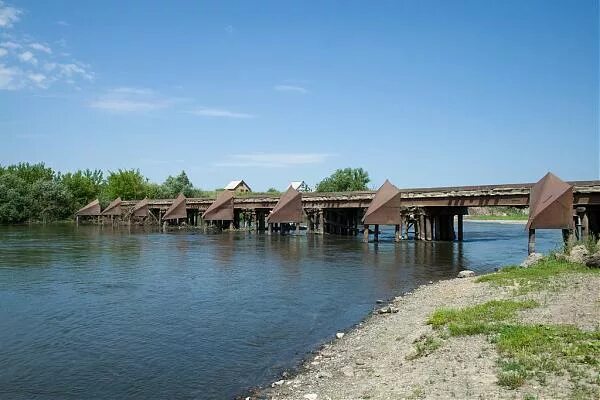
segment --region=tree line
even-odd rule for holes
[[[52,222],[71,218],[77,210],[97,198],[105,206],[113,199],[120,197],[124,200],[131,200],[147,198],[174,198],[181,192],[187,197],[206,197],[214,195],[215,191],[204,191],[194,186],[184,171],[176,176],[170,176],[161,184],[151,182],[137,169],[110,171],[106,175],[100,170],[81,170],[65,173],[58,172],[42,163],[33,164],[27,163],[0,166],[0,224],[11,224],[29,222]],[[365,190],[369,181],[368,173],[360,168],[356,169],[347,168],[335,171],[332,175],[322,180],[316,187],[317,191],[334,191]],[[270,194],[277,191],[269,189]]]

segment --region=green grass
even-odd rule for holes
[[[552,325],[524,325],[516,323],[514,319],[518,311],[535,307],[536,303],[532,301],[494,300],[482,304],[460,309],[443,308],[434,312],[427,322],[438,330],[445,328],[451,336],[487,334],[495,344],[501,357],[499,364],[498,384],[513,389],[522,385],[527,378],[535,376],[542,382],[545,378],[545,373],[550,372],[557,374],[568,373],[576,389],[584,393],[597,394],[597,384],[600,374],[600,331],[586,332],[572,326]]]
[[[434,328],[440,328],[447,325],[449,333],[454,336],[465,335],[485,334],[493,332],[497,329],[498,324],[513,318],[518,311],[525,309],[536,307],[538,304],[534,301],[493,300],[489,302],[458,310],[459,309],[444,308],[436,310],[429,319],[428,322]]]
[[[406,359],[411,360],[427,356],[433,352],[437,349],[442,346],[443,342],[441,338],[433,336],[423,336],[414,342],[415,346],[415,353],[407,356]]]
[[[513,266],[502,268],[499,272],[482,276],[477,279],[477,282],[488,282],[497,286],[516,286],[516,290],[517,294],[522,294],[537,290],[558,288],[561,284],[557,277],[561,275],[579,273],[600,275],[600,269],[596,269],[588,268],[583,265],[569,262],[551,257],[547,257],[529,268],[522,268],[517,266]]]
[[[486,221],[490,220],[513,221],[519,221],[528,220],[528,214],[520,214],[497,215],[470,215],[466,216],[466,219],[471,220],[477,220]]]

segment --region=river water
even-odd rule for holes
[[[377,299],[386,299],[410,290],[421,284],[455,276],[463,268],[484,273],[502,265],[519,262],[526,257],[527,236],[523,225],[466,222],[464,243],[393,242],[393,232],[383,231],[380,244],[362,244],[360,238],[310,235],[287,236],[240,233],[205,235],[193,232],[165,233],[79,226],[0,227],[0,399],[115,399],[119,398],[228,399],[250,387],[274,381],[283,369],[293,367],[313,348],[364,318],[373,308]],[[560,245],[560,231],[540,231],[537,235],[538,250],[550,250]]]

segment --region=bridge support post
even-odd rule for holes
[[[562,235],[565,246],[570,246],[573,242],[573,230],[571,229],[563,229],[562,231]]]
[[[268,235],[272,235],[273,228],[273,224],[269,223],[268,222],[268,226],[267,231]]]
[[[369,225],[364,225],[363,237],[363,241],[364,243],[368,243],[369,241]]]
[[[401,239],[401,225],[395,225],[395,242],[399,242]]]
[[[433,231],[433,240],[438,242],[441,238],[441,220],[441,216],[435,216],[432,218],[434,226]]]
[[[322,209],[321,208],[318,212],[318,228],[319,234],[324,234],[325,230],[324,223],[324,210]]]
[[[374,241],[377,242],[379,241],[379,225],[377,224],[375,225],[374,234]]]
[[[458,237],[458,241],[463,241],[463,216],[464,215],[460,214],[456,217],[458,218],[457,227],[458,233],[457,231]]]
[[[432,221],[430,216],[425,216],[425,240],[427,241],[431,241],[432,239]]]
[[[535,251],[535,229],[529,229],[528,242],[528,254],[533,254]]]

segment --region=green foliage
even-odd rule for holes
[[[71,208],[75,210],[80,208],[99,197],[104,187],[103,173],[99,170],[91,170],[87,169],[83,171],[80,170],[74,173],[68,173],[59,176],[60,181],[71,194],[72,198]]]
[[[15,165],[0,166],[0,224],[9,224],[29,222],[49,222],[69,218],[80,208],[98,197],[104,205],[120,196],[124,201],[147,198],[171,198],[182,192],[188,197],[200,197],[209,195],[194,187],[184,171],[175,177],[169,176],[162,185],[151,183],[136,169],[110,172],[106,180],[102,171],[89,169],[59,174],[42,164],[19,163]]]
[[[165,181],[162,186],[162,193],[164,197],[173,198],[182,193],[187,197],[200,197],[201,190],[195,189],[184,170],[180,174],[175,177],[169,176]]]
[[[124,170],[120,169],[116,172],[109,171],[106,188],[106,193],[110,199],[114,199],[120,197],[125,200],[143,199],[147,194],[147,180],[138,169]]]
[[[593,274],[600,274],[600,270],[587,268],[584,265],[572,263],[551,257],[548,257],[541,260],[537,263],[527,268],[513,266],[502,268],[499,272],[482,276],[477,279],[477,282],[488,282],[496,286],[514,286],[518,294],[521,294],[559,284],[558,280],[554,279],[557,275],[578,273]]]
[[[32,184],[39,180],[43,180],[48,181],[54,179],[54,173],[52,169],[46,166],[42,163],[35,164],[25,163],[14,164],[4,168],[0,168],[0,174],[5,173],[13,175],[18,177],[23,180],[27,184]]]
[[[265,192],[268,194],[280,194],[280,191],[279,191],[275,188],[272,187],[270,188]]]
[[[28,210],[29,188],[26,182],[16,174],[3,171],[0,175],[0,223],[6,224],[9,223],[19,223],[25,221],[28,217]]]
[[[336,170],[333,174],[319,182],[316,187],[316,192],[336,192],[355,191],[368,190],[367,186],[370,180],[368,172],[360,168],[347,168]]]

